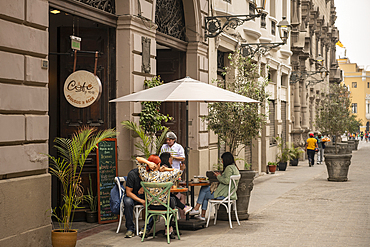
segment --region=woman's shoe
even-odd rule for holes
[[[184,211],[185,211],[185,215],[190,212],[193,208],[190,206],[185,206]],[[199,212],[199,211],[198,210],[198,212]]]
[[[194,210],[194,209],[190,211],[189,214],[190,215],[199,215],[200,213],[200,211],[198,210]]]

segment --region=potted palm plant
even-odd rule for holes
[[[91,175],[89,174],[90,189],[89,187],[87,190],[88,194],[83,197],[85,197],[84,199],[89,205],[89,210],[86,210],[86,220],[88,223],[92,223],[97,222],[98,218],[97,209],[98,200],[97,196],[95,196],[93,195],[92,184]]]
[[[299,147],[295,147],[293,143],[292,142],[290,149],[289,147],[290,164],[292,166],[297,166],[299,162],[299,158],[301,158],[301,155],[305,152]]]
[[[60,208],[60,215],[56,214],[56,209],[53,210],[53,216],[58,220],[60,229],[56,229],[52,231],[52,243],[54,247],[61,246],[75,246],[77,239],[77,230],[72,228],[72,224],[74,216],[74,209],[78,208],[84,197],[80,187],[81,179],[81,173],[88,155],[96,148],[98,143],[102,142],[105,138],[111,138],[116,136],[115,130],[111,129],[96,132],[96,128],[84,127],[78,130],[71,138],[65,138],[57,137],[54,141],[55,145],[54,146],[58,152],[58,157],[48,155],[50,160],[50,173],[58,179],[61,183],[63,198],[63,204]]]
[[[276,137],[277,144],[278,150],[276,157],[279,169],[279,171],[285,171],[287,166],[287,162],[290,158],[290,150],[288,147],[284,147],[284,145],[283,141],[281,137]]]

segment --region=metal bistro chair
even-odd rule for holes
[[[173,217],[176,225],[176,230],[179,241],[180,237],[178,229],[177,217],[178,213],[178,209],[172,209],[170,206],[170,190],[173,184],[172,182],[160,183],[145,182],[141,182],[142,187],[144,188],[145,198],[145,221],[144,232],[146,232],[147,227],[150,217],[154,217],[153,222],[153,239],[155,236],[155,229],[156,223],[158,216],[162,216],[164,219],[167,231],[167,239],[168,245],[170,242],[170,236],[169,232],[170,224],[171,217]],[[153,210],[148,207],[154,203],[154,202],[158,202],[167,209],[165,210]],[[148,188],[152,188],[163,189],[163,191],[156,196],[151,193]],[[161,201],[160,198],[163,194],[167,194],[167,200],[166,204]],[[142,238],[142,242],[144,241],[145,233]],[[147,200],[151,198],[151,201]]]
[[[237,188],[236,181],[240,180],[241,175],[240,174],[238,175],[234,175],[230,176],[228,192],[228,196],[226,198],[222,199],[216,199],[208,200],[212,207],[213,205],[215,209],[214,225],[216,224],[217,218],[217,213],[220,205],[223,205],[226,209],[228,214],[230,226],[230,228],[232,228],[231,215],[232,205],[234,205],[234,212],[239,226],[240,224],[237,213],[236,200],[231,200],[230,198],[235,192],[236,194]],[[211,213],[211,207],[209,211],[208,209],[208,217],[206,227],[208,227]],[[234,188],[232,192],[231,190],[231,186],[233,182]]]
[[[121,200],[120,205],[120,209],[119,222],[116,233],[119,233],[122,221],[122,217],[124,216],[124,201],[125,189],[123,185],[123,183],[127,180],[127,176],[123,176],[125,177],[115,177],[115,183],[119,186],[120,190],[119,191]],[[135,225],[136,231],[136,235],[140,234],[139,233],[139,219],[141,211],[145,208],[144,207],[143,205],[135,205],[134,208]]]

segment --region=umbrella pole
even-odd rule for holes
[[[189,103],[190,102],[186,101],[186,115],[185,113],[186,125],[185,131],[186,139],[185,156],[185,171],[186,171],[185,175],[186,183],[186,187],[189,188],[189,177],[188,179],[189,174],[188,167],[189,167],[189,163],[188,156],[189,152],[188,129],[188,113]],[[186,202],[189,206],[189,200],[188,191],[186,194]]]

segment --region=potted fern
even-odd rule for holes
[[[84,196],[86,198],[84,199],[89,205],[89,210],[86,210],[86,220],[88,223],[92,223],[97,222],[98,218],[97,209],[98,200],[97,196],[95,196],[93,195],[92,184],[91,175],[89,174],[90,189],[89,187],[87,190],[88,194]]]
[[[72,224],[74,216],[74,210],[78,208],[84,197],[81,188],[81,173],[88,155],[96,148],[98,143],[102,142],[105,138],[112,138],[116,136],[115,130],[111,129],[97,132],[97,128],[86,127],[82,127],[70,138],[65,138],[57,137],[54,141],[55,145],[54,146],[58,152],[58,157],[56,157],[49,155],[50,165],[50,173],[58,179],[61,183],[63,198],[63,204],[60,208],[60,214],[57,214],[57,208],[53,209],[52,215],[59,221],[59,229],[52,230],[52,243],[54,247],[59,246],[75,246],[77,239],[77,230],[72,228]]]

